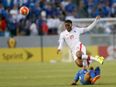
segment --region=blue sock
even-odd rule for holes
[[[100,69],[101,68],[97,67],[96,66],[95,71],[96,76],[99,75],[100,75]]]

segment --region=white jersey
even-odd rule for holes
[[[84,28],[72,27],[72,29],[69,33],[67,30],[65,30],[62,32],[61,32],[59,40],[59,44],[58,49],[62,49],[64,41],[65,41],[68,46],[71,50],[75,49],[75,45],[76,47],[79,43],[80,45],[80,41],[79,37],[80,39],[80,34],[81,34],[92,29],[95,25],[97,22],[96,18],[95,20],[91,25],[86,28]]]
[[[62,40],[64,40],[70,49],[73,50],[77,44],[80,44],[80,40],[79,37],[80,39],[80,34],[84,32],[84,29],[80,29],[76,27],[73,27],[71,31],[69,32],[66,30],[61,33],[60,36],[59,42]]]

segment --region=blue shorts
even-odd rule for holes
[[[81,74],[83,75],[80,75],[80,83],[84,85],[91,84],[91,82],[90,81],[86,81],[84,80],[85,76],[85,74]]]

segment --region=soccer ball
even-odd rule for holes
[[[24,15],[28,15],[29,11],[29,8],[25,6],[22,6],[19,10],[20,14]]]

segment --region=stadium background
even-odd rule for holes
[[[68,87],[74,75],[78,68],[74,65],[73,65],[69,50],[68,50],[66,46],[60,55],[55,54],[57,49],[59,33],[64,29],[62,25],[65,19],[71,19],[75,26],[84,27],[92,23],[92,22],[97,15],[100,15],[102,19],[100,21],[93,30],[86,33],[81,36],[81,40],[87,47],[87,53],[93,55],[99,55],[103,56],[108,60],[114,60],[109,62],[109,61],[104,64],[104,66],[100,66],[103,70],[103,76],[107,79],[103,78],[98,84],[102,85],[96,85],[95,87],[99,86],[104,87],[104,86],[113,87],[116,85],[115,78],[111,78],[112,80],[110,84],[110,73],[114,77],[116,76],[113,72],[115,72],[113,67],[116,67],[115,61],[116,55],[116,4],[116,0],[0,0],[0,66],[0,86],[3,87],[16,87],[20,86],[25,87],[25,86],[32,87],[40,87],[44,86],[51,87]],[[30,9],[30,13],[26,16],[19,14],[19,8],[24,5]],[[9,39],[14,39],[15,41],[8,43]],[[9,48],[9,43],[14,46]],[[107,74],[107,67],[110,72]],[[72,62],[70,63],[62,63],[60,62]],[[55,78],[58,78],[58,83],[57,81]],[[16,40],[16,46],[14,45]],[[24,83],[26,79],[27,83]]]

